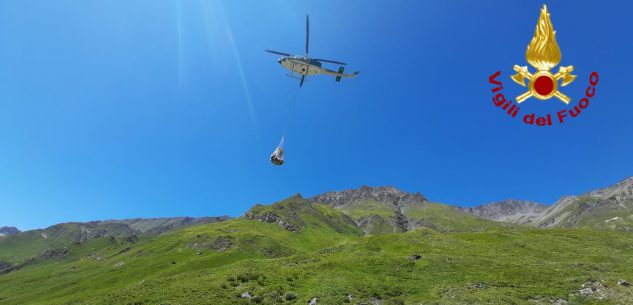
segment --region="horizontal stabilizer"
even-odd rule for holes
[[[344,67],[340,67],[338,71],[338,74],[340,75],[336,76],[336,82],[340,82],[341,78],[341,74],[345,73],[344,72]]]

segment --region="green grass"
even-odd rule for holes
[[[241,219],[187,228],[134,243],[116,239],[103,238],[72,246],[70,256],[44,262],[0,276],[0,304],[257,304],[237,296],[247,291],[261,298],[260,304],[305,304],[314,296],[320,297],[320,304],[345,304],[348,292],[352,294],[352,304],[368,303],[373,298],[383,299],[386,304],[533,304],[538,300],[549,305],[549,299],[569,299],[571,304],[625,304],[631,300],[632,292],[614,283],[620,278],[633,279],[633,236],[622,232],[575,229],[525,229],[477,232],[452,233],[421,229],[409,233],[360,236],[353,231],[342,231],[328,225],[322,217],[340,218],[336,211],[326,207],[304,207],[310,214],[300,214],[301,220],[307,225],[294,234],[275,224]],[[605,302],[573,296],[581,284],[593,279],[604,281],[613,291],[613,297]],[[223,251],[212,249],[193,249],[192,244],[215,240],[219,237],[229,238],[233,246]],[[420,254],[422,259],[412,262],[407,259],[411,254]]]

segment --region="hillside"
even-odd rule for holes
[[[537,225],[541,227],[587,227],[613,229],[628,231],[633,231],[633,176],[614,185],[593,191],[577,196],[566,196],[562,198],[556,203],[545,211],[536,221]]]
[[[592,191],[576,196],[564,196],[552,206],[546,206],[535,202],[508,199],[503,201],[486,204],[475,207],[460,208],[465,212],[481,218],[501,222],[515,223],[530,226],[546,228],[559,227],[571,228],[576,227],[585,227],[599,229],[613,229],[623,231],[633,231],[633,176],[608,187]]]

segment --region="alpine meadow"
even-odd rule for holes
[[[232,219],[226,217],[116,220],[85,223],[64,223],[44,229],[8,234],[0,238],[0,304],[392,304],[630,304],[633,300],[633,234],[633,177],[609,187],[577,196],[566,196],[551,207],[528,201],[508,200],[470,208],[462,208],[431,202],[419,193],[409,194],[392,187],[362,187],[358,189],[326,193],[305,199],[299,194],[270,205],[255,205],[241,217]]]

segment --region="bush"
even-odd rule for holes
[[[290,292],[286,294],[285,297],[286,300],[289,301],[297,299],[297,296],[293,293]]]
[[[264,297],[262,296],[256,296],[252,298],[251,297],[251,301],[255,302],[253,303],[258,303],[258,304],[262,302],[264,299]]]
[[[239,274],[236,279],[242,282],[248,282],[254,280],[258,280],[260,276],[259,274],[250,273],[246,273],[242,274]]]
[[[391,300],[387,300],[385,304],[388,305],[403,305],[405,304],[404,300],[400,299],[389,299]]]

